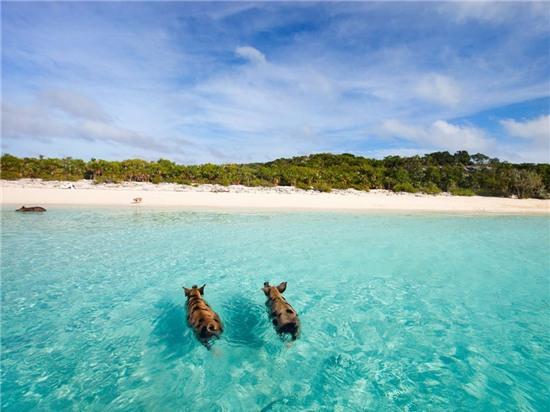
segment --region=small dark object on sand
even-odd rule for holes
[[[20,212],[45,212],[46,210],[45,208],[38,206],[36,206],[28,207],[23,206],[15,211]]]

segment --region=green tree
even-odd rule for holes
[[[536,197],[540,197],[544,188],[543,182],[541,176],[537,175],[535,172],[526,170],[514,170],[516,169],[510,171],[511,175],[511,185],[515,195],[519,198]]]
[[[249,186],[291,185],[307,189],[322,190],[353,188],[363,190],[374,188],[408,191],[423,191],[427,193],[436,193],[443,189],[458,194],[473,194],[497,196],[548,197],[550,190],[550,164],[512,164],[477,153],[471,156],[465,151],[459,151],[452,155],[448,152],[436,152],[421,156],[404,157],[388,156],[382,160],[370,159],[350,154],[337,155],[325,153],[278,159],[267,163],[180,165],[166,159],[151,162],[139,159],[131,159],[123,161],[107,161],[93,158],[88,162],[68,157],[61,159],[40,157],[36,158],[20,158],[7,154],[0,157],[0,175],[3,179],[40,178],[47,180],[65,180],[88,179],[98,182],[134,181],[159,183],[170,182],[185,184],[205,183],[230,184],[243,184]]]

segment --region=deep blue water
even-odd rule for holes
[[[1,256],[2,294],[2,369],[1,406],[6,411],[45,410],[183,410],[187,411],[414,410],[548,410],[550,377],[550,221],[549,217],[370,214],[238,212],[200,212],[159,209],[52,209],[44,214],[18,214],[5,208],[2,212]],[[210,352],[198,343],[185,322],[184,297],[180,286],[206,283],[205,297],[225,323],[225,333]],[[261,286],[264,281],[289,281],[285,296],[301,316],[302,338],[290,344],[278,339],[266,314]]]

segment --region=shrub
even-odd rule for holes
[[[544,187],[542,178],[534,172],[526,170],[513,170],[511,173],[511,185],[518,198],[539,197],[543,197]]]
[[[390,156],[380,160],[350,155],[321,154],[276,160],[266,163],[228,164],[178,165],[166,159],[151,162],[135,159],[120,161],[107,161],[93,158],[88,162],[70,158],[18,158],[5,153],[0,158],[0,170],[2,179],[39,178],[47,180],[67,180],[90,179],[97,182],[137,181],[142,182],[176,182],[182,184],[239,184],[251,186],[293,185],[301,189],[328,192],[332,189],[350,189],[364,190],[379,188],[412,193],[420,191],[431,194],[439,193],[441,188],[456,195],[469,196],[474,194],[490,196],[507,196],[548,198],[550,194],[550,164],[513,164],[492,159],[482,154],[470,155],[463,150],[454,154],[439,152],[426,155],[409,157]]]
[[[399,192],[415,193],[418,192],[418,189],[414,187],[411,183],[405,182],[407,183],[400,183],[396,184],[393,188],[394,191]]]
[[[441,193],[441,189],[436,185],[432,183],[421,187],[420,191],[427,194],[437,194]]]
[[[332,189],[331,188],[328,184],[321,182],[320,182],[313,185],[313,189],[320,192],[331,192]]]
[[[370,187],[369,185],[353,184],[348,188],[356,189],[355,190],[368,192],[370,191]]]
[[[21,178],[22,177],[20,173],[15,172],[11,171],[2,171],[0,175],[0,178],[6,180],[16,180]]]
[[[247,186],[255,187],[266,186],[273,186],[272,183],[259,179],[252,179],[248,182]]]
[[[459,196],[474,196],[475,194],[475,192],[471,189],[467,188],[451,187],[449,190],[449,191],[452,195]]]
[[[312,188],[311,186],[305,183],[301,182],[297,182],[295,186],[296,188],[304,190],[311,190]]]

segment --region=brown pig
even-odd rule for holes
[[[300,321],[296,312],[283,296],[282,293],[286,290],[287,282],[283,282],[276,286],[272,286],[266,281],[262,289],[267,297],[266,306],[273,324],[278,334],[290,334],[293,341],[300,335]]]
[[[208,304],[203,298],[205,285],[199,288],[195,284],[190,289],[183,287],[187,301],[187,319],[189,326],[193,328],[198,340],[208,348],[210,348],[212,339],[218,339],[223,331],[223,326],[217,313],[212,310]]]

